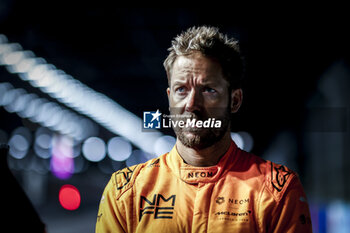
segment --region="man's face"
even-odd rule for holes
[[[221,139],[229,129],[230,124],[231,102],[231,93],[229,93],[229,83],[223,76],[221,67],[219,63],[212,59],[204,56],[201,53],[197,52],[187,56],[179,56],[175,61],[173,65],[170,82],[170,86],[167,90],[169,100],[170,114],[178,117],[173,117],[172,120],[186,120],[187,118],[205,121],[209,118],[214,118],[221,121],[221,127],[219,128],[173,127],[177,137],[185,146],[196,149],[203,149],[212,145]]]

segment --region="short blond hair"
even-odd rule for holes
[[[224,76],[230,84],[230,88],[236,89],[241,87],[244,71],[244,61],[240,51],[238,40],[234,38],[228,38],[228,36],[221,33],[217,27],[199,26],[201,27],[191,27],[186,31],[175,37],[172,41],[172,46],[168,49],[169,53],[163,64],[167,74],[169,86],[173,64],[178,56],[186,56],[198,51],[207,56],[217,60],[222,68]]]

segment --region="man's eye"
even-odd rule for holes
[[[205,87],[204,90],[204,92],[211,93],[216,93],[216,90],[212,88],[208,87]]]
[[[182,93],[186,91],[186,88],[184,87],[178,87],[178,89],[177,87],[175,91],[179,93]]]

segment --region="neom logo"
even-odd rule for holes
[[[207,171],[209,172],[189,172],[187,178],[199,178],[212,177],[214,176],[214,172],[211,172]]]

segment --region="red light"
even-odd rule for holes
[[[72,185],[63,185],[60,190],[59,193],[59,201],[63,208],[67,209],[68,210],[75,210],[80,207],[81,198],[79,190],[74,186]]]

